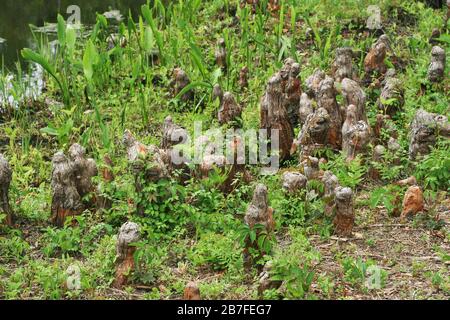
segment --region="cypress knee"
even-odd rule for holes
[[[349,78],[356,81],[358,80],[357,70],[353,64],[353,53],[352,48],[348,47],[336,48],[335,59],[332,68],[332,73],[334,77],[335,81],[340,82],[345,78]]]
[[[134,271],[135,265],[134,258],[134,254],[136,247],[131,245],[132,243],[137,242],[140,238],[140,228],[136,223],[132,222],[127,222],[121,226],[117,239],[116,250],[117,255],[116,260],[116,272],[114,284],[115,288],[121,288],[122,286],[127,284],[130,272]]]
[[[5,221],[6,225],[11,226],[13,225],[13,213],[9,201],[9,189],[12,178],[12,171],[8,162],[0,152],[0,214],[5,214],[6,216]]]
[[[252,200],[249,206],[245,215],[244,220],[247,226],[251,229],[255,227],[255,225],[262,225],[263,229],[268,233],[272,232],[274,228],[273,209],[269,207],[268,200],[268,192],[267,187],[263,184],[258,184],[255,189]],[[250,253],[250,248],[257,249],[257,244],[251,241],[248,236],[246,240],[246,245],[244,251],[244,264],[246,268],[250,268],[253,264],[253,258]],[[262,231],[258,230],[257,232],[257,236]]]
[[[340,186],[335,189],[335,217],[333,223],[335,228],[335,232],[338,236],[342,236],[346,237],[351,235],[354,223],[354,218],[353,197],[353,193],[351,189],[347,187],[340,187]]]
[[[52,202],[51,209],[52,215],[51,220],[53,224],[60,227],[64,226],[67,217],[79,215],[83,210],[82,200],[77,188],[77,178],[72,164],[63,152],[57,152],[52,159],[52,168],[53,166],[51,183],[52,191]]]

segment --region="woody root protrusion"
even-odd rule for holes
[[[419,108],[410,126],[410,133],[409,156],[411,160],[415,160],[418,156],[422,156],[427,154],[431,151],[431,147],[435,145],[438,136],[442,136],[448,138],[450,137],[450,125],[447,117],[442,115],[427,112]]]
[[[242,137],[238,135],[234,135],[227,143],[225,156],[222,152],[221,147],[206,136],[201,136],[196,139],[196,148],[199,148],[198,153],[202,155],[201,161],[199,167],[200,178],[206,178],[215,170],[219,170],[219,172],[226,175],[225,179],[219,187],[220,190],[225,193],[230,193],[233,189],[237,187],[240,182],[248,183],[252,180],[250,173],[246,170],[245,163],[245,145]]]
[[[68,158],[63,152],[56,153],[53,158],[52,163],[53,168],[51,184],[52,188],[52,205],[51,209],[52,215],[51,222],[57,226],[63,226],[67,217],[81,214],[85,207],[82,201],[83,197],[95,190],[92,183],[92,178],[97,175],[97,167],[94,160],[86,157],[84,148],[78,144],[70,146]]]
[[[6,215],[4,222],[7,226],[13,226],[13,213],[9,203],[9,189],[12,178],[12,171],[10,166],[8,162],[0,152],[0,214]]]
[[[172,76],[173,78],[171,82],[171,88],[173,97],[175,97],[179,94],[180,94],[182,90],[188,86],[191,82],[185,71],[180,68],[175,68]],[[191,89],[180,96],[181,101],[186,102],[192,100],[194,97],[194,91]]]
[[[116,272],[114,284],[114,287],[120,288],[127,284],[130,274],[134,271],[135,267],[134,255],[136,247],[132,244],[140,240],[140,228],[136,223],[132,222],[127,222],[121,226],[117,239],[116,250],[117,254],[116,261]]]
[[[333,63],[332,69],[332,73],[336,82],[341,82],[345,78],[349,78],[353,80],[358,81],[358,77],[357,70],[353,64],[353,53],[352,48],[348,47],[343,47],[341,48],[337,48],[335,54],[335,59]]]
[[[353,201],[353,193],[351,189],[347,187],[337,186],[334,192],[335,200],[335,216],[333,221],[335,233],[339,236],[346,237],[351,236],[354,224],[354,220],[355,218],[354,214]]]
[[[267,187],[263,184],[258,184],[255,189],[252,200],[248,207],[247,211],[244,218],[245,223],[251,230],[257,225],[261,225],[263,230],[259,229],[256,232],[258,238],[259,234],[263,231],[270,235],[274,229],[273,210],[268,203],[268,192]],[[246,268],[250,268],[253,264],[253,257],[251,253],[252,249],[258,249],[258,245],[257,241],[251,241],[250,237],[247,235],[244,252],[244,264]]]
[[[293,128],[298,122],[298,115],[299,103],[301,94],[300,83],[297,77],[299,72],[299,65],[291,59],[286,59],[285,64],[281,70],[271,77],[267,85],[267,88],[261,100],[260,123],[260,128],[267,130],[269,141],[271,138],[272,130],[278,130],[279,138],[279,151],[280,161],[289,158],[293,140]]]
[[[349,106],[351,105],[355,106],[355,121],[360,121],[361,120],[368,124],[365,107],[366,101],[366,96],[362,88],[358,84],[357,82],[347,78],[342,81],[341,89],[344,100],[345,108],[342,109],[342,119],[344,120],[346,117],[346,113]]]
[[[217,43],[217,47],[215,53],[215,58],[217,66],[221,67],[225,72],[227,69],[227,60],[226,43],[224,39],[222,38],[220,38]]]
[[[374,43],[366,56],[364,60],[364,68],[367,76],[370,76],[375,73],[382,74],[386,72],[387,68],[385,62],[386,55],[389,48],[389,38],[385,35],[381,35],[379,39]]]
[[[170,157],[167,152],[153,145],[147,146],[136,140],[136,139],[129,130],[125,130],[123,138],[123,142],[127,150],[127,158],[130,164],[131,169],[135,177],[135,190],[139,195],[143,192],[145,184],[155,182],[169,177],[169,172],[168,167],[170,163]],[[137,205],[137,214],[143,216],[145,209],[143,204],[139,203]]]
[[[290,194],[294,194],[306,187],[307,181],[307,177],[302,174],[298,172],[285,172],[282,177],[282,187],[284,191]]]
[[[218,113],[218,120],[220,125],[228,124],[234,121],[241,117],[242,108],[237,102],[234,96],[231,92],[226,92],[222,94],[221,88],[219,91],[216,86],[214,89],[214,95],[218,95],[220,102],[220,107]]]
[[[273,263],[272,261],[268,261],[264,266],[262,271],[259,276],[258,285],[258,293],[259,297],[263,297],[264,291],[273,289],[277,289],[282,285],[283,281],[279,280],[272,280],[271,277],[271,272],[273,267]]]
[[[324,185],[324,194],[323,198],[325,202],[325,206],[324,210],[326,215],[331,216],[332,214],[335,203],[335,191],[339,184],[338,178],[330,171],[325,171],[322,177],[322,181]]]
[[[189,282],[186,286],[184,290],[183,297],[184,300],[201,300],[200,290],[197,283],[195,282]]]
[[[402,83],[396,76],[395,69],[389,69],[386,73],[384,79],[382,83],[382,88],[381,92],[380,97],[377,102],[378,109],[382,110],[388,115],[392,116],[403,108],[404,102],[404,89]]]
[[[346,120],[345,121],[342,128],[342,134],[343,138],[342,149],[343,152],[346,157],[347,161],[351,161],[355,158],[357,154],[362,153],[365,149],[370,139],[370,132],[369,127],[366,122],[362,121],[363,120],[357,121],[356,118],[356,108],[354,105],[350,105],[347,110]]]
[[[432,49],[431,54],[431,61],[428,70],[427,76],[429,81],[435,83],[440,82],[444,79],[444,75],[446,58],[445,50],[442,48],[438,46],[434,46]]]

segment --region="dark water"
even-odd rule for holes
[[[96,12],[100,13],[113,10],[119,10],[126,19],[129,9],[134,17],[140,12],[141,5],[146,3],[146,0],[0,0],[0,37],[6,41],[0,40],[0,53],[4,58],[4,63],[6,67],[12,67],[17,60],[20,54],[20,50],[25,47],[32,47],[32,36],[29,25],[32,24],[39,27],[44,26],[44,22],[55,23],[58,12],[67,19],[72,15],[67,13],[68,6],[77,5],[80,9],[80,23],[89,25],[95,22]]]

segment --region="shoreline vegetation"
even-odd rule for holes
[[[450,296],[450,187],[449,60],[449,8],[425,1],[313,0],[254,0],[168,1],[155,0],[142,6],[137,17],[122,11],[122,20],[99,13],[94,25],[73,27],[62,14],[57,17],[55,40],[35,35],[35,47],[21,50],[21,57],[30,64],[26,70],[18,69],[14,77],[3,69],[0,82],[0,299],[434,299],[447,300]],[[268,176],[261,173],[262,164],[240,163],[239,150],[252,150],[240,133],[257,132],[258,152],[267,141],[272,152],[278,145],[279,171]],[[201,123],[204,131],[215,129],[224,136],[232,129],[232,138],[224,143],[231,151],[231,163],[215,152],[223,146],[206,134],[197,136],[195,123]],[[195,163],[174,162],[174,152],[195,153],[185,137],[202,144],[205,152]]]

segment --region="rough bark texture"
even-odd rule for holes
[[[146,170],[145,175],[148,181],[156,181],[160,179],[166,178],[169,176],[168,165],[170,162],[170,156],[164,150],[160,149],[153,145],[147,146],[136,140],[129,130],[125,130],[123,140],[124,144],[127,149],[127,157],[132,166],[134,172],[137,173]]]
[[[78,215],[83,211],[84,207],[82,202],[82,198],[91,192],[95,191],[92,182],[92,178],[98,174],[97,167],[95,161],[90,158],[86,158],[85,149],[78,144],[70,146],[68,158],[61,151],[55,154],[52,161],[53,168],[51,186],[52,184],[52,223],[58,226],[63,226],[67,217]]]
[[[342,236],[346,237],[351,235],[352,233],[354,222],[355,216],[354,218],[353,199],[353,193],[351,189],[347,187],[340,187],[340,186],[335,189],[335,217],[333,223],[335,228],[335,232],[338,236]]]
[[[305,188],[307,182],[307,178],[303,174],[296,172],[285,172],[282,177],[282,186],[285,191],[289,193],[295,193],[304,188]]]
[[[324,210],[326,215],[329,216],[331,215],[334,207],[335,197],[335,189],[339,186],[339,182],[337,177],[330,171],[325,171],[322,177],[322,181],[324,184],[324,196],[325,206]]]
[[[301,148],[300,157],[300,161],[306,157],[312,154],[312,151],[318,148],[320,148],[328,144],[329,133],[331,120],[327,110],[323,108],[319,108],[313,113],[308,116],[300,132],[298,137],[295,141],[292,149],[293,151],[298,148]]]
[[[354,105],[356,108],[356,122],[361,120],[367,123],[367,118],[365,108],[366,100],[366,96],[364,92],[357,82],[347,78],[342,81],[342,93],[346,107],[348,108],[350,105]],[[347,115],[342,114],[344,120]]]
[[[384,61],[386,57],[387,50],[389,47],[389,41],[386,35],[382,35],[372,46],[369,52],[366,56],[364,62],[364,66],[366,74],[371,74],[374,72],[381,74],[385,73],[387,69],[386,65]]]
[[[227,194],[231,192],[241,183],[249,183],[252,179],[250,172],[245,168],[245,149],[244,142],[241,136],[235,135],[229,142],[226,149],[230,154],[223,155],[216,144],[210,141],[209,137],[205,136],[201,136],[196,139],[196,146],[199,148],[197,152],[202,155],[201,161],[198,170],[200,174],[200,178],[207,178],[214,169],[218,169],[222,174],[226,174],[226,178],[218,188],[224,193]]]
[[[335,81],[340,82],[345,78],[349,78],[357,81],[358,79],[357,71],[353,64],[353,53],[352,48],[348,47],[344,47],[340,48],[337,48],[335,54],[335,59],[333,63],[332,69],[332,73]]]
[[[424,207],[424,200],[422,191],[420,187],[414,185],[409,187],[405,194],[402,205],[401,220],[405,220],[408,216],[417,214],[419,212],[423,211]]]
[[[190,84],[190,80],[186,73],[180,68],[175,68],[173,72],[173,82],[172,80],[173,93],[174,97],[178,95],[186,86]],[[193,99],[194,95],[194,94],[193,90],[189,90],[181,96],[181,100],[185,102],[186,102]]]
[[[267,187],[263,184],[258,184],[255,189],[251,203],[249,205],[245,215],[244,220],[246,224],[250,228],[254,228],[256,224],[262,225],[264,229],[267,233],[271,233],[275,226],[273,218],[273,209],[269,207],[268,200],[268,192]],[[244,253],[244,264],[247,269],[253,265],[253,260],[249,250],[251,248],[255,248],[256,244],[251,242],[248,236],[246,242]],[[257,233],[258,235],[260,231],[258,229]]]
[[[376,145],[373,151],[372,160],[372,161],[376,163],[381,163],[383,159],[383,155],[385,154],[385,147],[382,145]],[[371,167],[370,169],[369,176],[374,180],[379,180],[380,178],[380,172],[375,167]]]
[[[184,290],[183,299],[186,300],[201,300],[200,291],[198,286],[197,283],[193,282],[189,282],[186,286]]]
[[[82,198],[90,192],[94,191],[94,187],[92,183],[92,178],[98,175],[98,171],[97,166],[94,159],[90,158],[86,158],[86,152],[85,148],[78,144],[73,144],[69,150],[69,160],[71,161],[71,165],[74,172],[77,190],[81,198]]]
[[[393,157],[392,160],[392,164],[397,165],[401,164],[400,163],[400,157],[399,153],[401,149],[401,146],[396,138],[392,137],[390,137],[388,141],[387,146],[388,150],[392,153]]]
[[[303,166],[303,171],[308,181],[309,180],[319,179],[322,173],[320,170],[319,165],[319,159],[315,157],[307,156],[301,163],[302,168]]]
[[[318,108],[324,108],[328,112],[329,118],[329,127],[327,137],[327,143],[333,147],[340,148],[342,140],[341,131],[342,121],[341,112],[338,104],[336,98],[337,93],[334,86],[334,80],[330,77],[326,76],[325,79],[320,82],[317,97]]]
[[[270,79],[265,93],[261,100],[260,123],[260,129],[267,129],[267,136],[270,141],[271,137],[271,130],[278,130],[279,136],[279,152],[280,160],[287,159],[290,155],[290,150],[293,140],[293,129],[289,119],[287,111],[285,107],[284,96],[282,89],[282,78],[279,72]]]
[[[5,214],[6,216],[5,221],[6,225],[11,226],[13,225],[13,213],[9,203],[9,189],[12,178],[12,171],[8,162],[0,152],[0,214]]]
[[[227,68],[227,59],[226,44],[224,39],[222,38],[221,37],[218,41],[217,46],[215,53],[215,56],[216,64],[224,70],[228,69]]]
[[[235,120],[241,116],[242,110],[241,106],[237,103],[235,98],[233,94],[230,92],[225,92],[223,95],[223,99],[222,99],[220,108],[218,114],[218,118],[219,124],[223,125]]]
[[[306,79],[305,84],[307,89],[306,93],[307,93],[309,97],[314,98],[312,97],[317,97],[321,81],[325,79],[326,75],[322,70],[318,69],[316,69],[311,76],[310,76]]]
[[[299,112],[298,114],[301,92],[301,82],[299,78],[300,69],[300,65],[297,63],[292,63],[289,67],[289,75],[288,80],[285,87],[285,100],[286,108],[292,128],[296,128],[299,123]]]
[[[116,272],[114,284],[115,288],[120,288],[127,283],[129,274],[134,271],[135,264],[133,255],[136,249],[134,246],[131,246],[132,243],[137,242],[140,238],[140,228],[136,223],[132,222],[127,222],[121,226],[117,240],[116,249],[117,256],[116,261]]]
[[[161,146],[164,149],[168,149],[178,144],[186,142],[188,137],[188,133],[185,129],[174,123],[171,116],[167,116],[164,121],[163,128],[163,134]]]
[[[239,79],[239,85],[241,89],[249,87],[248,86],[248,76],[249,70],[247,66],[245,66],[240,70]]]
[[[306,93],[302,93],[302,94],[300,98],[298,114],[299,114],[299,124],[302,125],[305,123],[308,116],[313,113],[314,109],[313,108],[313,102],[310,98]]]
[[[245,145],[244,141],[242,137],[236,134],[230,142],[229,150],[232,150],[233,161],[232,163],[226,179],[220,187],[221,191],[227,194],[231,192],[242,183],[246,184],[250,183],[252,179],[251,174],[245,167]],[[229,158],[228,160],[228,166],[229,164]]]
[[[379,142],[382,140],[381,137],[383,126],[385,121],[385,115],[381,114],[377,114],[376,116],[376,120],[373,129],[373,135],[377,142]]]
[[[137,141],[130,131],[128,129],[124,131],[123,139],[123,143],[127,149],[127,157],[128,161],[133,162],[137,160],[142,157],[145,157],[149,151],[147,146]]]
[[[282,281],[280,280],[272,280],[271,277],[271,271],[273,263],[269,260],[264,266],[263,271],[260,273],[258,283],[258,294],[260,297],[264,297],[263,296],[264,291],[273,289],[277,289],[282,285]]]
[[[330,116],[325,108],[318,108],[316,111],[308,116],[302,129],[300,133],[300,144],[304,145],[311,144],[319,144],[323,145],[327,144],[328,140],[328,133],[330,129]]]
[[[63,152],[57,152],[52,159],[52,177],[51,181],[52,193],[52,200],[51,211],[52,215],[51,220],[54,225],[59,226],[63,226],[67,217],[71,216],[75,216],[79,214],[83,211],[83,206],[80,195],[77,189],[77,179],[71,163],[67,157],[65,156]]]
[[[258,184],[255,189],[252,200],[248,208],[244,218],[245,222],[249,227],[253,228],[257,224],[262,224],[267,231],[272,231],[274,227],[273,215],[273,209],[269,207],[268,200],[268,192],[267,187],[263,184]]]
[[[325,199],[334,198],[335,193],[335,189],[339,186],[339,182],[337,177],[330,171],[325,171],[323,175],[322,180],[324,184],[324,195]]]
[[[446,56],[445,51],[444,49],[438,46],[434,46],[432,49],[431,54],[431,62],[428,68],[428,74],[427,72],[428,80],[431,82],[440,82],[443,80],[444,76]]]
[[[171,162],[170,157],[166,151],[160,149],[153,145],[147,146],[136,140],[129,130],[126,130],[124,134],[123,141],[124,144],[127,149],[127,157],[132,171],[135,176],[135,189],[138,194],[142,192],[145,184],[151,182],[156,182],[159,180],[164,179],[169,177],[169,167]],[[145,209],[143,204],[139,203],[137,205],[137,214],[143,216]]]
[[[399,144],[397,139],[393,137],[390,137],[387,144],[388,150],[395,154],[396,153],[401,149],[401,145]]]
[[[222,155],[212,154],[208,154],[203,157],[202,163],[200,165],[200,171],[201,175],[204,179],[208,177],[210,172],[211,172],[216,168],[221,169],[225,168],[226,162],[226,157]]]
[[[427,112],[422,109],[417,111],[410,127],[410,136],[409,155],[410,159],[415,159],[419,155],[424,155],[429,153],[431,147],[435,144],[438,134],[447,137],[450,135],[450,126],[447,117],[442,115]]]
[[[377,105],[379,109],[385,111],[386,114],[393,116],[397,112],[401,110],[404,104],[404,89],[402,83],[399,79],[395,77],[395,70],[389,69],[385,76],[379,100],[377,101]]]
[[[356,107],[353,105],[349,105],[347,111],[347,116],[342,128],[342,137],[343,135],[342,149],[347,158],[347,160],[351,160],[355,158],[357,154],[361,153],[365,148],[370,139],[370,133],[369,126],[362,120],[356,122]]]

